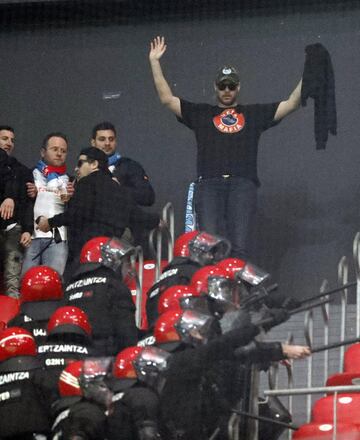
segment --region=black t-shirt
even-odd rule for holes
[[[196,104],[181,99],[181,110],[182,118],[178,120],[194,131],[196,138],[198,150],[197,157],[197,166],[198,176],[205,178],[217,177],[223,175],[228,175],[249,178],[258,184],[257,169],[257,152],[259,139],[262,132],[276,124],[273,119],[279,103],[246,105],[238,105],[232,108],[223,108],[207,104]]]

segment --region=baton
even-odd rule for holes
[[[288,312],[289,316],[289,317],[296,314],[313,308],[318,307],[324,304],[330,303],[332,301],[329,299],[324,299],[324,300],[316,302],[312,304],[295,309],[290,312]],[[272,323],[275,319],[273,317],[269,317],[258,321],[254,323],[254,325],[262,327],[263,325],[267,325]],[[273,326],[279,325],[283,322],[279,322],[278,324],[277,324]]]
[[[289,315],[291,316],[298,313],[309,310],[316,307],[320,306],[324,304],[330,303],[333,300],[331,299],[325,299],[320,301],[319,301],[311,304],[302,306],[292,310],[293,311],[289,311]]]
[[[351,344],[356,343],[360,341],[360,337],[356,337],[356,338],[347,339],[343,341],[340,341],[332,343],[327,345],[316,347],[311,349],[311,353],[315,353],[320,352],[331,349],[340,347],[342,346]]]
[[[339,292],[346,289],[350,287],[353,287],[357,285],[357,282],[351,282],[346,284],[345,284],[340,287],[335,288],[321,293],[313,296],[313,297],[308,298],[300,302],[300,304],[304,304],[312,300],[314,300],[322,297],[327,295],[331,295],[335,293]]]

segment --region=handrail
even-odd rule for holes
[[[135,280],[136,288],[136,298],[135,305],[136,309],[135,314],[135,321],[138,328],[142,328],[142,302],[143,272],[143,260],[144,262],[142,246],[138,246],[135,248],[135,252],[130,259],[132,271],[133,271]],[[136,271],[136,263],[138,263],[138,268]]]
[[[356,278],[357,282],[356,293],[356,316],[360,318],[360,232],[358,232],[355,236],[353,243],[353,258]],[[356,335],[360,337],[360,320],[357,320],[356,325]]]
[[[360,391],[360,385],[346,385],[342,386],[321,387],[303,388],[298,388],[270,390],[264,390],[264,396],[286,396],[293,395],[322,394],[327,393],[325,394],[337,393],[352,392],[356,392]]]
[[[152,255],[155,261],[155,277],[154,282],[158,281],[160,277],[161,273],[162,249],[163,237],[166,237],[167,241],[167,250],[168,254],[167,256],[169,263],[173,258],[174,234],[174,210],[173,205],[169,202],[164,206],[162,214],[163,218],[162,224],[156,228],[150,231],[149,238],[149,247]],[[153,244],[156,239],[156,245]]]
[[[348,290],[344,289],[341,293],[341,315],[340,338],[341,341],[345,340],[346,334],[346,321],[347,313],[346,309],[348,297]],[[347,284],[348,280],[348,271],[349,271],[347,259],[344,255],[340,260],[338,266],[338,282],[343,285]],[[345,345],[340,348],[339,371],[343,373],[343,365],[345,349]]]
[[[164,222],[167,226],[169,231],[168,248],[168,262],[171,262],[173,258],[173,252],[175,236],[174,217],[175,219],[174,209],[173,205],[169,202],[164,206],[162,213],[162,217]]]
[[[328,345],[329,341],[329,328],[330,310],[329,303],[327,303],[322,306],[321,310],[323,319],[325,324],[324,327],[324,345]],[[328,351],[324,351],[324,382],[325,382],[328,376]],[[324,279],[320,288],[320,293],[325,292],[328,288],[328,280]],[[329,299],[329,295],[328,294],[325,298]]]

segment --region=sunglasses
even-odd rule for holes
[[[84,163],[89,162],[87,159],[79,159],[77,163],[77,168],[80,168]]]
[[[217,85],[217,87],[220,91],[224,91],[227,87],[230,91],[235,91],[238,86],[237,84],[231,83],[221,83]]]

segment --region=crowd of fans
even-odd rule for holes
[[[1,236],[0,245],[3,255],[4,293],[15,298],[19,296],[20,273],[24,274],[30,267],[43,264],[54,268],[66,278],[76,267],[82,245],[92,237],[104,235],[121,237],[124,235],[135,243],[145,245],[145,233],[159,224],[159,215],[144,211],[139,206],[151,206],[155,199],[154,191],[148,177],[140,164],[132,159],[121,156],[117,149],[116,129],[110,122],[103,122],[93,128],[91,136],[91,146],[80,151],[74,177],[69,176],[66,167],[66,160],[68,149],[68,141],[66,136],[59,132],[50,133],[44,139],[40,149],[40,159],[31,171],[13,156],[15,141],[14,128],[7,126],[0,126],[0,148],[1,198],[0,202]]]

